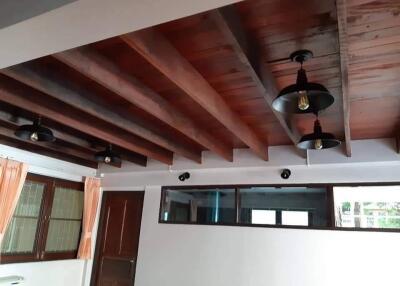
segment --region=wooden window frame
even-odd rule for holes
[[[46,252],[45,249],[51,216],[54,195],[56,187],[64,187],[84,192],[84,184],[80,182],[76,182],[40,175],[29,173],[27,176],[26,180],[30,180],[35,182],[42,183],[45,185],[38,218],[38,221],[33,250],[32,254],[30,253],[0,254],[0,264],[30,262],[49,261],[56,260],[73,259],[77,258],[77,251],[55,252]],[[78,244],[80,239],[79,237]]]
[[[174,186],[162,186],[159,213],[158,222],[162,224],[175,224],[198,225],[214,225],[248,227],[256,227],[286,229],[308,229],[317,230],[340,231],[350,231],[373,232],[392,232],[399,233],[400,229],[386,228],[367,228],[345,227],[337,227],[335,224],[335,216],[333,190],[334,187],[347,187],[370,186],[399,186],[400,182],[374,183],[343,183],[311,184],[254,184],[218,185],[196,185]],[[241,204],[240,199],[240,188],[249,188],[252,187],[272,187],[276,188],[295,187],[318,188],[326,188],[327,218],[327,226],[316,226],[312,225],[306,226],[297,226],[277,224],[278,225],[244,223],[240,222],[240,208]],[[162,217],[163,205],[166,195],[166,191],[169,189],[179,190],[202,189],[215,189],[218,188],[224,189],[227,188],[235,188],[236,200],[235,206],[236,210],[236,219],[235,223],[208,223],[186,222],[182,222],[164,221]]]

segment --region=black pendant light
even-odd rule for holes
[[[330,133],[324,133],[322,130],[320,123],[318,119],[316,119],[314,123],[314,132],[310,134],[307,134],[302,137],[297,145],[298,148],[303,149],[311,149],[318,150],[332,148],[337,146],[341,143],[340,141],[336,139],[334,135]]]
[[[55,138],[52,131],[49,129],[41,125],[41,118],[39,117],[32,123],[34,124],[20,126],[15,132],[15,135],[20,138],[25,140],[29,140],[35,142],[51,142],[55,141]]]
[[[302,66],[304,62],[313,56],[312,52],[307,50],[300,50],[291,54],[290,59],[301,64],[300,70],[298,70],[296,83],[284,88],[274,100],[272,106],[276,111],[284,113],[317,113],[333,104],[334,98],[324,86],[320,84],[308,82],[306,72]]]
[[[107,164],[112,163],[120,163],[121,161],[121,157],[116,153],[112,150],[112,148],[111,143],[104,151],[97,152],[95,155],[95,160],[99,162],[102,162]]]

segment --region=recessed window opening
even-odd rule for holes
[[[397,231],[400,227],[400,185],[381,185],[339,186],[326,185],[322,186],[254,186],[196,187],[163,187],[160,215],[160,222],[173,223],[207,224],[277,227],[325,229],[330,230],[370,230]]]

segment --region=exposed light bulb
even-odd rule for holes
[[[320,139],[316,139],[314,143],[314,148],[317,150],[321,150],[323,147],[322,140]]]
[[[104,162],[107,164],[111,162],[111,157],[107,156],[104,158]]]
[[[37,132],[33,132],[30,136],[30,140],[35,142],[38,141],[39,137],[38,139],[38,135]]]
[[[307,92],[306,90],[300,90],[302,91],[298,91],[299,96],[298,99],[298,108],[303,111],[308,109],[309,107],[310,106],[308,97]]]

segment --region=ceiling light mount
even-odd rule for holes
[[[312,58],[313,57],[313,53],[311,51],[307,50],[299,50],[294,52],[290,55],[290,57],[291,61],[300,63],[301,64],[302,64],[306,61]]]
[[[41,117],[38,117],[38,118],[34,120],[33,124],[23,125],[18,128],[15,132],[16,136],[22,139],[27,140],[34,142],[54,142],[56,138],[54,137],[53,133],[50,129],[45,127],[41,125]]]
[[[313,53],[308,50],[299,50],[289,55],[292,61],[300,63],[300,68],[297,73],[296,83],[288,86],[281,90],[281,91],[273,102],[272,106],[276,111],[284,113],[317,113],[333,104],[334,98],[324,86],[317,83],[313,83],[308,81],[305,69],[303,69],[303,63],[313,57]]]

